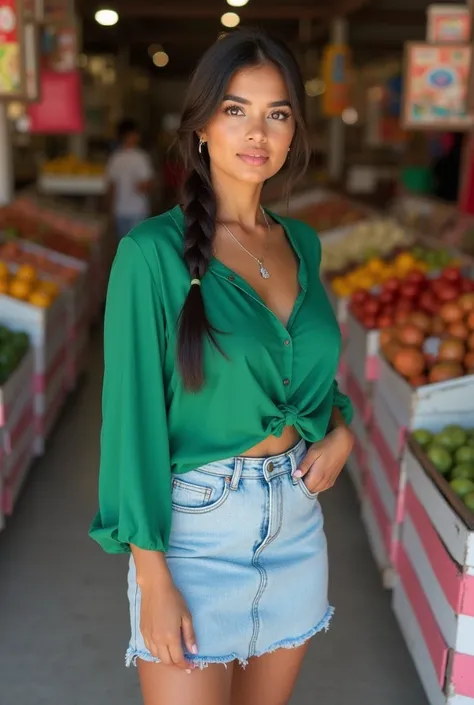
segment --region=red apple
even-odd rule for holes
[[[425,283],[426,278],[424,274],[418,270],[413,270],[406,276],[405,282],[418,285],[419,287]]]
[[[365,302],[369,297],[371,295],[366,291],[368,290],[359,289],[354,292],[351,299],[354,304],[361,304]]]
[[[392,316],[385,313],[381,315],[380,315],[377,320],[377,328],[381,329],[388,328],[392,327],[394,321]]]
[[[469,293],[474,292],[474,282],[470,279],[464,278],[461,283],[461,289],[463,293]]]
[[[453,284],[447,282],[443,282],[443,286],[440,286],[437,291],[437,295],[441,302],[445,302],[454,300],[459,297],[460,292],[459,287]]]
[[[398,309],[395,313],[394,318],[394,322],[397,324],[403,324],[407,322],[409,318],[411,312],[402,309]]]
[[[392,291],[386,290],[381,292],[379,296],[379,300],[381,304],[391,304],[395,299],[395,293]]]
[[[414,299],[418,295],[419,291],[419,286],[415,284],[411,283],[404,282],[401,287],[400,292],[402,297],[408,299]]]
[[[363,306],[364,314],[369,316],[373,316],[377,315],[380,309],[380,303],[376,299],[372,298],[365,302]]]
[[[393,277],[386,280],[383,286],[384,291],[397,292],[400,287],[400,283],[399,279]]]
[[[434,293],[426,291],[421,294],[418,304],[421,309],[427,313],[434,314],[438,312],[440,305],[438,300]]]
[[[443,270],[442,274],[442,278],[446,281],[455,283],[461,281],[462,277],[460,270],[456,267],[448,267]]]
[[[396,307],[397,313],[398,311],[411,312],[413,309],[413,301],[408,299],[400,299],[397,304]]]

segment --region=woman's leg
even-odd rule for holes
[[[230,705],[230,695],[234,663],[228,664],[227,668],[220,664],[213,664],[202,670],[197,668],[189,675],[179,669],[138,659],[137,664],[143,697],[144,705]]]
[[[245,670],[235,665],[232,686],[232,692],[231,705],[287,705],[291,696],[304,657],[308,647],[308,642],[301,647],[293,649],[280,649],[272,653],[251,659]]]

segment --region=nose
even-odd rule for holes
[[[247,140],[252,142],[256,144],[261,144],[267,142],[267,136],[265,119],[259,119],[255,118],[249,126],[247,133]]]

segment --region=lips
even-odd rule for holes
[[[248,153],[237,154],[237,156],[248,165],[257,166],[262,166],[268,161],[269,157],[266,154]]]

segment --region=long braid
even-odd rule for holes
[[[184,258],[190,274],[190,278],[202,280],[208,269],[212,258],[217,210],[216,198],[203,161],[202,174],[196,169],[191,170],[183,188],[183,209],[185,217]],[[180,315],[178,339],[178,364],[186,389],[190,391],[199,391],[204,381],[203,358],[203,343],[206,336],[219,349],[214,335],[215,331],[209,322],[205,311],[204,302],[200,286],[191,286]]]

